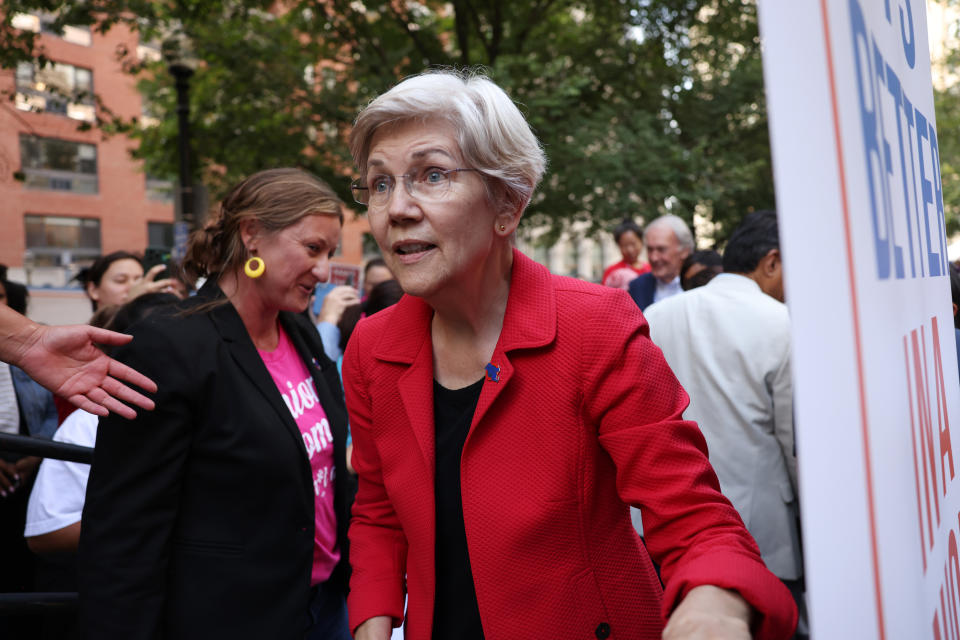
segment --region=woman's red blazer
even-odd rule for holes
[[[757,609],[757,638],[790,638],[796,623],[796,609],[787,589],[763,564],[755,544],[735,510],[721,494],[698,426],[681,418],[689,399],[649,337],[645,319],[625,292],[556,276],[515,250],[509,298],[503,328],[491,362],[500,370],[498,381],[485,380],[461,458],[462,510],[484,636],[490,640],[538,638],[660,639],[665,618],[692,587],[708,583],[736,590]],[[431,637],[435,582],[435,477],[430,306],[408,295],[395,306],[360,322],[348,345],[343,370],[359,483],[350,531],[352,575],[348,602],[351,630],[372,616],[390,615],[398,625],[404,616],[404,594],[409,594],[406,622],[407,640],[425,640]],[[642,509],[646,547],[632,528],[628,504]],[[664,592],[651,564],[651,556],[661,565]]]

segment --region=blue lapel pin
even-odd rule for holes
[[[488,379],[494,382],[500,382],[500,367],[496,366],[492,362],[485,365],[485,369]]]

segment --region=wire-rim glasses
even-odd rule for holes
[[[454,175],[460,172],[478,171],[477,169],[465,168],[442,169],[435,167],[430,167],[401,175],[369,174],[365,185],[359,179],[351,183],[351,190],[355,201],[370,208],[381,208],[387,204],[396,187],[397,178],[401,178],[408,194],[422,201],[441,201],[449,194]]]

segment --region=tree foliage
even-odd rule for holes
[[[749,210],[774,205],[754,0],[510,0],[471,0],[400,2],[393,0],[288,0],[281,11],[262,0],[180,0],[160,3],[143,0],[90,0],[82,4],[41,0],[11,0],[0,26],[0,63],[7,67],[18,59],[37,56],[35,41],[9,27],[12,11],[42,10],[57,13],[59,24],[87,24],[100,31],[124,21],[150,40],[180,31],[189,37],[199,65],[191,83],[191,125],[198,173],[215,196],[241,176],[266,166],[301,165],[328,179],[347,198],[351,164],[345,146],[350,124],[361,106],[405,76],[433,67],[481,67],[518,102],[547,151],[550,169],[527,217],[559,230],[580,219],[596,230],[626,216],[650,219],[669,210],[691,221],[695,211],[720,224],[721,236]],[[140,142],[137,152],[152,174],[176,176],[175,96],[165,62],[142,63],[131,58],[127,62],[159,123],[149,127],[105,115],[104,130],[126,133]]]
[[[960,83],[954,74],[945,79],[944,85],[934,91],[934,99],[938,136],[941,176],[947,233],[948,237],[960,232]],[[960,63],[960,52],[954,50],[949,53],[945,61],[945,69],[955,69]],[[955,7],[960,6],[960,0],[938,0],[942,4]],[[950,26],[955,37],[960,30],[960,22]]]

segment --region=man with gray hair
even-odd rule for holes
[[[642,311],[653,303],[682,292],[679,276],[682,264],[694,249],[693,237],[689,228],[681,218],[675,215],[665,215],[655,219],[646,228],[643,239],[651,269],[649,273],[639,276],[629,283],[628,292]]]

